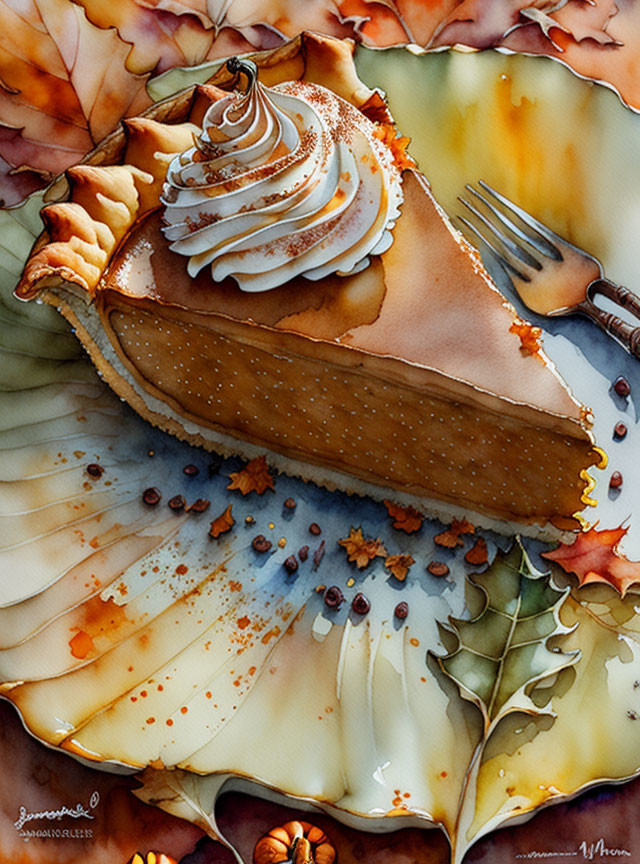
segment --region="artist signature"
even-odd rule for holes
[[[92,793],[88,805],[86,808],[81,803],[77,803],[74,807],[67,807],[66,805],[54,810],[46,810],[30,812],[24,806],[20,806],[18,819],[14,822],[15,828],[19,831],[29,822],[36,820],[46,820],[51,821],[60,820],[64,817],[70,817],[75,819],[82,818],[94,819],[95,818],[90,811],[95,810],[100,800],[100,796],[97,790]]]
[[[554,850],[531,850],[525,853],[516,854],[515,858],[519,860],[530,860],[570,858],[586,861],[600,861],[606,858],[631,858],[631,853],[628,849],[620,847],[608,847],[604,838],[600,838],[596,841],[590,842],[583,840],[579,845],[577,850],[566,850],[562,851]]]

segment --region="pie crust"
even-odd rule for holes
[[[583,406],[576,401],[543,352],[520,335],[531,333],[491,282],[478,257],[454,229],[436,203],[423,176],[410,166],[403,174],[404,200],[391,247],[357,275],[331,276],[315,283],[300,277],[260,295],[243,293],[232,278],[214,284],[208,272],[189,278],[184,258],[170,251],[161,231],[160,192],[171,156],[190,147],[207,107],[234,84],[224,65],[211,80],[157,104],[143,116],[128,120],[82,163],[66,172],[65,199],[42,210],[46,230],[36,244],[15,294],[22,299],[42,298],[67,317],[106,382],[148,421],[191,443],[250,458],[265,452],[276,469],[352,493],[367,494],[413,504],[442,517],[471,513],[476,524],[551,536],[579,525],[573,514],[583,509],[587,468],[598,461]],[[298,78],[325,85],[375,119],[387,120],[381,99],[356,78],[351,43],[305,34],[275,51],[252,55],[265,85]]]

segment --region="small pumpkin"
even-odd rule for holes
[[[177,864],[177,861],[173,858],[163,853],[157,853],[150,850],[145,857],[141,853],[136,852],[129,861],[128,864]]]
[[[332,864],[336,859],[336,850],[324,832],[309,823],[302,821],[292,821],[271,830],[259,840],[255,847],[253,855],[253,864],[301,864]]]

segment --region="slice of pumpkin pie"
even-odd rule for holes
[[[306,35],[276,51],[228,62],[210,82],[172,97],[112,135],[86,162],[68,171],[68,199],[43,208],[46,231],[35,246],[15,294],[22,299],[40,298],[58,307],[72,325],[105,380],[148,421],[194,444],[251,457],[267,451],[274,467],[329,486],[414,503],[443,517],[473,512],[484,524],[536,533],[578,527],[573,514],[582,509],[586,469],[597,461],[584,407],[575,400],[522,321],[490,281],[477,256],[448,222],[404,149],[380,96],[356,79],[350,43]]]

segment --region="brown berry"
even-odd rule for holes
[[[324,599],[325,604],[330,608],[335,609],[339,608],[344,600],[344,596],[341,590],[338,586],[330,586],[325,590]]]
[[[104,472],[104,470],[102,466],[96,463],[92,463],[86,466],[86,470],[89,475],[94,478],[100,478]]]
[[[616,471],[611,474],[609,485],[611,489],[620,489],[623,483],[623,479],[622,474],[618,471]]]
[[[198,498],[187,508],[187,512],[192,512],[197,514],[204,512],[208,509],[210,505],[210,501],[208,499]]]
[[[183,473],[187,476],[193,477],[199,475],[199,469],[196,465],[192,464],[187,464],[183,469]]]
[[[252,546],[254,550],[260,553],[264,553],[270,550],[272,545],[271,541],[267,540],[264,535],[258,534],[252,541]]]
[[[185,508],[186,504],[185,498],[181,495],[176,495],[171,498],[168,502],[168,507],[177,512],[182,510]]]
[[[309,545],[305,545],[300,548],[298,552],[298,556],[301,561],[306,561],[308,557],[309,551]]]
[[[619,439],[623,439],[627,434],[628,430],[626,424],[622,422],[618,422],[614,428],[614,434],[615,438]]]
[[[365,615],[369,612],[371,607],[370,602],[366,596],[360,592],[355,595],[352,601],[351,607],[354,612],[359,615]]]
[[[449,567],[445,563],[437,561],[432,561],[427,565],[427,569],[430,574],[437,577],[446,577],[449,573]]]
[[[288,497],[284,502],[284,507],[291,510],[295,509],[297,505],[297,503],[294,498]]]
[[[403,620],[407,618],[409,611],[409,607],[407,602],[403,601],[396,605],[394,610],[394,614],[398,619]]]
[[[620,396],[624,398],[628,397],[631,391],[631,387],[629,382],[624,376],[620,376],[614,381],[613,387],[616,393]]]
[[[320,526],[316,523],[314,521],[309,527],[309,532],[313,535],[317,536],[317,535],[321,534],[321,530]]]
[[[152,487],[145,489],[142,496],[143,502],[149,506],[153,506],[157,505],[160,501],[162,496],[160,490],[155,487]]]
[[[283,563],[283,565],[287,573],[291,574],[295,573],[298,569],[298,563],[294,555],[290,555]]]

